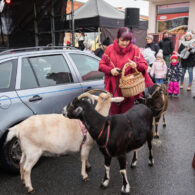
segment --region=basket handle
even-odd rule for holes
[[[121,76],[122,78],[125,77],[125,71],[127,67],[130,66],[132,68],[131,66],[130,65],[130,59],[129,62],[127,62],[124,66],[122,70],[122,75]],[[133,68],[136,72],[137,73],[138,73],[140,72],[136,69],[138,68]]]

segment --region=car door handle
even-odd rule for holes
[[[88,88],[84,91],[86,92],[92,89],[93,88],[89,86],[90,87],[86,87]]]
[[[29,99],[29,103],[30,102],[41,100],[44,98],[40,97],[42,96],[37,95],[33,96],[33,97]]]

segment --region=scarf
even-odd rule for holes
[[[182,43],[185,47],[189,47],[192,43],[193,41],[194,43],[195,39],[192,39],[188,41],[185,40],[185,38],[181,40],[181,45]]]
[[[125,48],[121,48],[123,47],[119,46],[118,41],[118,39],[115,39],[113,45],[114,50],[120,55],[124,55],[130,51],[131,49],[131,45],[132,45],[130,41],[129,45]]]

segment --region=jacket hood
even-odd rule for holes
[[[125,48],[120,47],[118,43],[118,39],[115,39],[113,45],[114,50],[119,54],[122,55],[124,55],[130,51],[132,44],[130,41],[129,45]]]

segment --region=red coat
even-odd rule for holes
[[[143,76],[145,77],[145,81],[146,87],[150,87],[154,84],[153,83],[149,76],[147,72],[147,69],[148,65],[143,56],[140,52],[139,48],[133,44],[130,43],[127,48],[122,48],[118,45],[118,41],[116,38],[114,42],[112,45],[108,46],[99,64],[99,71],[101,71],[105,73],[105,90],[111,92],[109,93],[113,93],[116,87],[115,81],[115,77],[111,75],[111,70],[115,67],[113,66],[120,68],[122,71],[123,66],[127,63],[129,59],[137,63],[137,67],[138,71],[142,72]],[[128,68],[127,67],[125,75],[131,73],[135,72],[134,69]],[[122,96],[122,94],[120,89],[118,86],[119,90],[119,95],[115,92],[114,96]],[[134,102],[135,98],[136,97],[132,97],[128,99],[131,101]],[[121,76],[119,74],[119,78],[118,80],[119,82]]]

